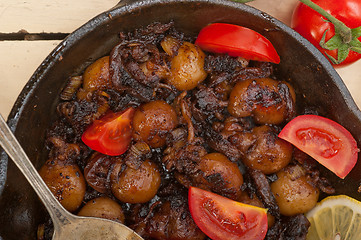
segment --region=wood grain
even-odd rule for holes
[[[40,64],[55,47],[60,41],[4,41],[0,43],[0,84],[1,88],[0,95],[0,113],[5,117],[7,117],[17,97],[26,83],[30,78],[32,74]]]
[[[31,33],[50,32],[56,33],[58,32],[69,33],[82,25],[89,20],[102,12],[115,6],[120,0],[39,0],[0,0],[0,33],[11,33],[23,30]]]

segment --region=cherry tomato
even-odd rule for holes
[[[320,42],[325,31],[327,30],[325,40],[326,42],[335,35],[335,29],[332,23],[328,21],[314,10],[302,3],[299,3],[293,12],[291,27],[308,40],[322,52],[327,57],[325,52],[337,60],[337,50],[328,50],[324,49],[320,46]],[[342,22],[348,27],[352,29],[361,26],[361,0],[311,0],[316,4]],[[361,58],[361,54],[351,50],[345,60],[334,66],[345,66]],[[361,40],[361,36],[357,39]]]
[[[197,45],[203,50],[216,53],[225,53],[231,56],[236,57],[240,56],[246,59],[252,60],[272,62],[277,64],[280,62],[280,58],[270,41],[260,34],[250,29],[240,26],[231,24],[219,23],[214,23],[205,27],[200,31],[195,43]]]
[[[352,137],[351,133],[339,124],[329,119],[314,115],[300,115],[289,122],[282,130],[279,135],[279,137],[291,143],[298,148],[312,157],[331,171],[341,178],[345,178],[355,165],[357,161],[359,149],[358,150],[356,140]]]
[[[264,239],[267,232],[268,225],[267,220],[267,210],[265,209],[234,201],[219,195],[194,187],[190,187],[188,196],[189,204],[189,208],[194,221],[201,230],[213,240],[231,240],[235,239],[240,240],[249,240],[247,239],[257,240]]]
[[[132,131],[131,123],[134,113],[134,108],[129,108],[124,111],[115,113],[111,112],[107,114],[99,120],[95,120],[86,131],[85,130],[82,136],[82,141],[89,147],[94,150],[107,155],[116,156],[124,153],[127,149],[131,141]]]

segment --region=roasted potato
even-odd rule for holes
[[[177,89],[182,91],[185,90],[190,90],[194,88],[207,77],[207,75],[204,69],[204,63],[205,55],[201,49],[197,46],[189,42],[184,42],[179,48],[177,54],[172,58],[171,63],[171,74],[168,79],[168,83],[172,85]]]
[[[85,180],[81,171],[77,165],[63,162],[58,160],[49,159],[41,168],[39,171],[40,176],[42,177],[44,181],[51,191],[59,201],[68,211],[73,212],[79,208],[83,200],[85,194],[86,188]]]
[[[244,144],[248,146],[247,150],[244,152],[244,156],[241,161],[247,166],[253,169],[261,170],[263,173],[268,174],[275,173],[277,172],[289,164],[292,158],[293,148],[291,144],[279,138],[278,137],[276,132],[269,126],[263,125],[254,128],[251,133],[240,134],[240,136],[246,135],[248,138],[244,137],[241,142],[244,140],[242,147],[240,142],[238,148],[245,148]]]
[[[243,177],[237,165],[229,160],[226,156],[220,153],[210,153],[204,156],[203,156],[197,167],[202,173],[204,180],[206,180],[209,189],[218,190],[218,192],[223,193],[233,198],[237,197],[241,191],[241,187],[243,183]]]
[[[300,166],[296,165],[297,166],[289,166],[277,173],[277,180],[271,184],[271,189],[275,197],[280,209],[281,214],[287,216],[291,216],[307,212],[313,208],[316,204],[318,200],[319,194],[319,190],[308,182],[305,173],[304,169]]]
[[[111,83],[109,75],[109,56],[105,56],[97,60],[85,69],[84,73],[83,74],[83,89],[86,91],[101,90],[107,88],[111,86]]]
[[[157,165],[149,160],[145,160],[141,166],[136,169],[128,166],[124,167],[124,165],[120,162],[116,164],[113,171],[111,175],[111,186],[112,192],[116,198],[123,202],[128,203],[143,203],[148,201],[152,199],[156,194],[159,188],[161,181],[161,177]]]
[[[107,197],[99,197],[89,201],[82,207],[78,213],[79,216],[103,218],[123,223],[125,218],[124,215],[122,207],[115,201]]]
[[[295,107],[295,94],[293,88],[288,84],[284,82],[274,80],[270,78],[253,79],[238,82],[234,87],[230,95],[229,100],[228,110],[234,117],[245,117],[250,116],[254,117],[255,121],[260,124],[279,124],[290,118],[294,115]]]
[[[142,105],[136,109],[133,120],[132,124],[133,130],[133,137],[137,140],[141,140],[147,143],[150,147],[156,148],[164,146],[166,138],[166,134],[172,130],[177,126],[178,122],[177,115],[173,107],[168,104],[162,100],[156,100]]]

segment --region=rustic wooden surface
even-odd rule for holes
[[[116,5],[119,0],[20,0],[0,0],[0,34],[10,34],[19,32],[38,33],[70,33],[98,14]],[[18,95],[32,74],[43,60],[61,40],[36,40],[32,41],[22,40],[8,40],[0,42],[0,113],[5,117],[7,117]],[[289,25],[290,23],[292,12],[298,0],[257,0],[248,4],[266,12]],[[337,70],[352,94],[356,103],[361,106],[361,71],[361,60],[351,65]]]

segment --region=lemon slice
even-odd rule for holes
[[[307,237],[307,240],[361,240],[361,202],[358,201],[350,197],[343,195],[333,196],[326,198],[316,205],[316,207],[306,214],[307,217],[311,223]]]

